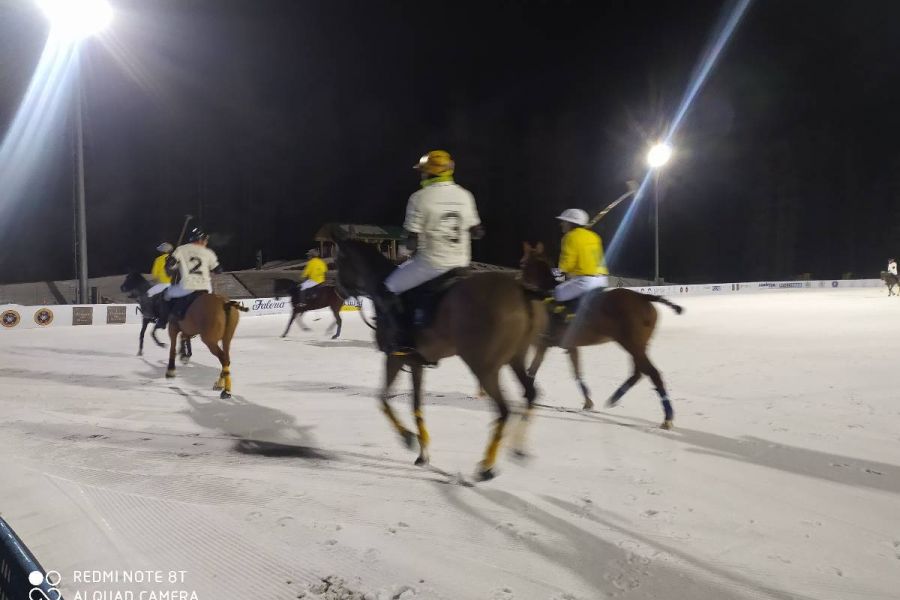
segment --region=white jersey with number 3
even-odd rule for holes
[[[180,274],[179,284],[183,289],[192,291],[203,290],[212,291],[210,272],[219,266],[219,262],[215,252],[201,245],[192,243],[179,246],[171,255],[176,259]]]
[[[467,190],[451,181],[431,184],[413,194],[409,199],[404,227],[408,231],[418,234],[418,252],[417,257],[425,260],[434,267],[444,269],[469,266],[471,258],[470,228],[480,224],[480,220],[473,195]]]

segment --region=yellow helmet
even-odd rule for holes
[[[419,161],[413,168],[433,176],[448,176],[453,174],[455,164],[449,153],[443,150],[433,150],[422,156]]]

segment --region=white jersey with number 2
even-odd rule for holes
[[[201,245],[192,243],[179,246],[171,255],[176,259],[180,274],[179,284],[183,289],[192,291],[203,290],[212,291],[210,271],[218,267],[219,262],[215,252]]]
[[[412,194],[408,202],[404,228],[408,231],[418,234],[418,247],[417,258],[423,259],[436,268],[447,269],[469,266],[471,258],[470,228],[480,224],[480,220],[473,195],[466,189],[452,182],[439,182],[430,185]]]

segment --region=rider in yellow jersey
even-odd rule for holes
[[[309,259],[301,275],[303,280],[300,286],[300,303],[305,304],[309,289],[313,288],[325,282],[328,268],[327,264],[319,257],[319,253],[317,249],[312,249],[307,252]]]
[[[167,242],[162,242],[156,249],[161,253],[154,261],[151,268],[151,276],[156,281],[156,285],[152,286],[147,292],[149,298],[168,288],[171,283],[171,278],[165,269],[166,261],[173,251],[173,245]]]
[[[580,209],[568,209],[558,216],[563,234],[559,264],[559,270],[567,276],[565,281],[556,286],[553,297],[559,302],[568,302],[576,299],[592,289],[603,288],[608,285],[608,271],[604,263],[603,245],[600,236],[586,227],[589,219],[587,213]]]

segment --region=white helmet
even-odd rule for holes
[[[157,246],[156,250],[163,253],[171,253],[173,250],[173,245],[167,242],[164,242]]]
[[[579,226],[586,226],[589,221],[589,217],[586,211],[579,209],[567,209],[558,216],[556,218],[560,220],[569,222]]]

